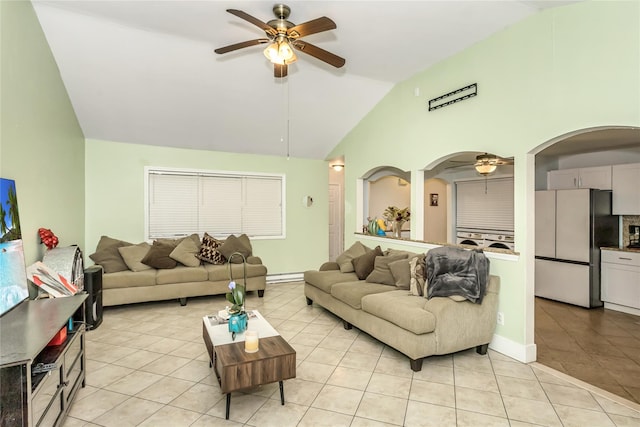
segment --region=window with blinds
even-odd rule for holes
[[[456,181],[456,228],[462,228],[513,231],[514,227],[514,182],[512,178],[500,178],[484,180],[464,181]]]
[[[148,239],[181,236],[197,233],[201,235],[205,232],[215,236],[236,235],[244,233],[253,238],[284,238],[284,204],[283,197],[285,185],[284,175],[269,175],[216,172],[197,172],[148,168],[146,172],[147,182],[147,235]]]

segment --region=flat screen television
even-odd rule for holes
[[[15,180],[0,178],[0,317],[4,314],[25,300],[29,296],[22,237],[20,226]]]

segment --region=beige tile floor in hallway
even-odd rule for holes
[[[535,338],[538,362],[632,401],[640,404],[640,317],[616,311],[600,308],[588,309],[536,297],[535,326]]]
[[[344,330],[339,319],[319,307],[306,305],[300,282],[268,285],[263,299],[251,292],[246,303],[248,309],[258,309],[297,350],[297,379],[284,381],[286,406],[280,406],[277,383],[233,395],[229,422],[224,419],[225,400],[210,369],[202,337],[201,321],[203,316],[216,312],[226,305],[223,296],[190,299],[186,308],[174,301],[133,305],[105,309],[103,325],[87,334],[87,385],[78,396],[63,427],[90,426],[274,426],[504,426],[640,426],[640,405],[623,401],[617,403],[612,395],[583,388],[541,365],[525,365],[491,350],[483,357],[470,350],[451,355],[427,358],[421,372],[410,371],[408,359],[356,329]]]

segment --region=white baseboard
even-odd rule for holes
[[[640,309],[620,305],[612,303],[606,302],[604,304],[604,308],[606,309],[618,311],[633,315],[640,316]]]
[[[494,335],[489,347],[493,350],[524,363],[535,362],[537,352],[535,344],[526,345],[515,342],[499,335]]]
[[[269,284],[287,282],[302,281],[304,278],[303,273],[282,273],[284,274],[279,274],[267,275],[266,282]]]

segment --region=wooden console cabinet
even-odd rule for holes
[[[39,427],[61,426],[79,388],[85,386],[85,335],[84,302],[88,295],[82,294],[69,297],[26,301],[0,318],[0,427],[30,426]],[[62,328],[69,325],[69,319],[72,319],[72,330],[68,331],[66,340],[58,346],[46,346]],[[39,363],[56,364],[49,372],[32,375],[32,368]]]

